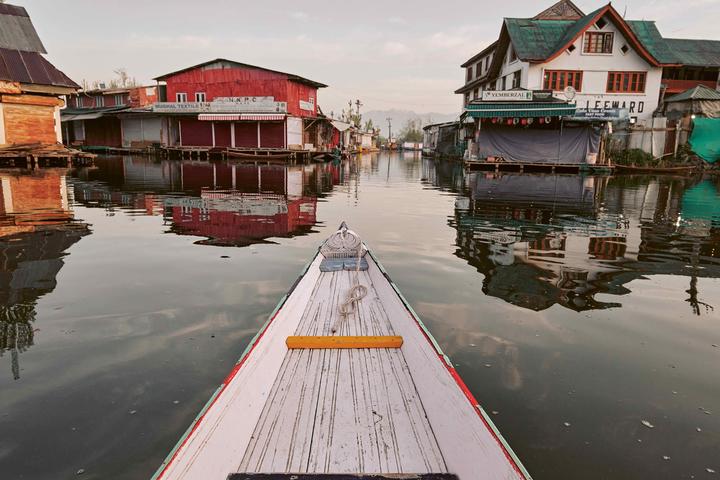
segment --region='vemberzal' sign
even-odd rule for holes
[[[533,92],[529,90],[520,90],[498,91],[487,90],[482,92],[482,101],[533,101]]]

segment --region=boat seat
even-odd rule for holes
[[[357,268],[357,257],[351,257],[347,258],[324,258],[319,267],[321,272],[332,272],[345,270],[350,271],[355,271]],[[366,258],[361,258],[360,265],[360,271],[364,271],[368,270],[368,264]]]
[[[343,474],[321,473],[252,473],[233,473],[228,476],[226,480],[459,480],[457,475],[449,473],[399,474]]]
[[[389,348],[401,348],[404,339],[400,336],[291,336],[286,339],[286,344],[289,349],[366,349]]]

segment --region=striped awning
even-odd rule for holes
[[[521,118],[555,117],[562,116],[574,116],[577,109],[576,105],[563,103],[524,103],[514,102],[512,103],[498,103],[476,104],[469,104],[466,109],[466,114],[473,118],[512,118],[514,117]]]
[[[279,121],[284,120],[286,114],[198,114],[198,120],[205,121]]]

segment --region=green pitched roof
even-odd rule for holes
[[[669,64],[678,63],[676,56],[660,33],[654,21],[634,20],[626,20],[626,22],[642,44],[655,59],[664,64]]]
[[[720,41],[714,40],[673,39],[668,37],[665,41],[675,56],[676,62],[684,65],[693,66],[720,67]]]
[[[505,24],[509,35],[518,58],[525,61],[543,61],[556,51],[556,47],[564,37],[566,33],[576,22],[559,20],[541,20],[510,18],[505,18]]]
[[[519,59],[532,62],[545,61],[565,47],[583,31],[605,10],[618,22],[625,22],[640,44],[629,38],[634,47],[646,51],[642,55],[653,64],[700,66],[720,66],[720,41],[708,40],[664,39],[653,21],[633,20],[624,21],[610,5],[606,5],[576,20],[553,20],[518,18],[505,18],[504,29],[508,34],[504,41],[502,32],[497,44],[500,50],[506,49],[507,36]],[[501,62],[494,58],[492,71],[499,70]]]
[[[574,39],[593,22],[600,12],[607,7],[604,6],[586,15],[574,23],[571,27],[566,30],[565,34],[555,46],[553,53],[559,49],[562,48]]]
[[[702,85],[698,85],[698,86],[668,98],[665,101],[666,103],[693,100],[705,100],[720,101],[720,92]]]
[[[577,20],[564,21],[560,20],[546,20],[506,18],[505,23],[507,30],[516,53],[521,60],[530,61],[539,61],[546,60],[573,40],[592,23],[601,12],[607,8],[607,4]]]

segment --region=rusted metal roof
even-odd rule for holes
[[[279,74],[286,75],[290,80],[316,88],[326,88],[327,85],[293,74],[279,71],[257,66],[225,59],[221,58],[218,58],[213,60],[205,62],[185,68],[154,78],[157,81],[163,81],[172,76],[191,70],[207,67],[214,64],[227,64],[238,67],[243,67],[262,70]]]
[[[60,87],[79,88],[81,87],[55,67],[38,52],[21,51],[14,49],[0,48],[0,80],[29,84],[55,86]]]
[[[0,48],[13,49],[29,52],[47,53],[47,52],[39,37],[25,8],[17,6],[5,4],[0,4]]]

